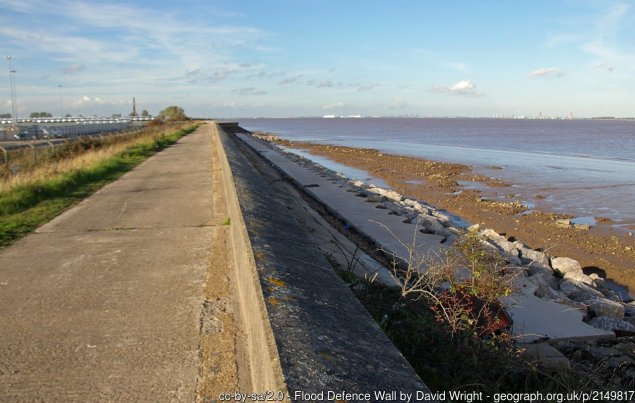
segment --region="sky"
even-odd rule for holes
[[[284,117],[337,115],[392,116],[462,116],[527,115],[592,117],[601,116],[635,117],[635,1],[551,0],[514,1],[326,0],[266,0],[154,1],[0,0],[0,55],[12,57],[19,117],[38,111],[88,116],[130,113],[134,96],[138,111],[147,110],[153,115],[169,105],[179,105],[193,117]],[[3,59],[0,71],[0,113],[11,113],[9,63]]]

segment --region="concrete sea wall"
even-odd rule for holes
[[[370,393],[373,401],[377,392],[402,391],[412,393],[429,391],[402,355],[394,346],[326,260],[298,223],[303,217],[293,216],[303,208],[291,209],[289,205],[305,203],[287,182],[274,169],[242,142],[223,130],[221,124],[219,133],[226,158],[223,167],[231,208],[231,230],[239,288],[243,326],[247,330],[246,339],[253,373],[262,364],[270,374],[258,386],[276,390],[285,387],[291,400],[311,400],[311,396],[329,392]],[[281,387],[279,375],[285,383]],[[254,384],[262,380],[253,379]]]
[[[223,186],[229,214],[229,225],[230,243],[236,288],[235,292],[236,305],[240,308],[236,318],[241,332],[241,342],[245,357],[240,357],[239,361],[248,362],[249,368],[239,368],[239,385],[243,390],[259,392],[284,390],[284,383],[274,340],[264,302],[249,238],[239,203],[232,173],[225,150],[227,142],[226,134],[222,130],[217,128],[221,137],[215,145],[220,153]]]

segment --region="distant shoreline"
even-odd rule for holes
[[[571,118],[565,117],[543,117],[525,116],[521,117],[505,116],[501,117],[485,116],[421,116],[399,115],[392,116],[388,115],[384,116],[360,115],[341,115],[330,117],[326,114],[321,116],[291,116],[269,117],[239,117],[223,119],[242,122],[257,119],[270,120],[293,119],[473,119],[482,120],[486,119],[497,120],[510,120],[565,121],[586,121],[590,120],[625,121],[630,121],[635,122],[635,117],[613,117],[609,116],[601,117],[575,117]]]

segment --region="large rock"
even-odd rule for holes
[[[477,223],[472,225],[467,228],[467,231],[471,233],[478,233],[480,230],[480,224]]]
[[[538,263],[533,262],[525,266],[527,271],[528,272],[530,276],[538,274],[543,274],[552,276],[557,282],[557,278],[554,276],[554,272],[550,266]]]
[[[583,322],[585,313],[564,305],[541,299],[535,296],[536,286],[529,282],[528,278],[520,277],[516,282],[517,291],[509,297],[501,298],[507,312],[513,320],[512,333],[518,342],[528,342],[541,339],[545,337],[553,339],[560,338],[610,336],[608,332],[594,328]]]
[[[564,274],[563,278],[569,280],[578,282],[583,283],[594,288],[595,284],[593,280],[593,279],[586,275],[582,272],[578,272],[569,272],[565,274]]]
[[[614,301],[609,300],[605,298],[592,298],[580,301],[584,303],[588,306],[588,311],[598,317],[602,316],[615,318],[619,320],[623,320],[624,316],[625,309],[623,305]]]
[[[498,233],[492,229],[487,228],[489,229],[486,229],[482,230],[480,234],[484,237],[493,241],[497,243],[501,241],[506,241],[506,238]]]
[[[462,236],[465,232],[465,231],[455,226],[452,225],[447,227],[447,230],[454,234],[458,236]]]
[[[565,296],[563,292],[557,291],[558,287],[558,283],[554,276],[547,274],[543,273],[539,273],[532,276],[527,277],[528,282],[529,281],[537,287],[534,294],[540,298],[545,298],[552,299]]]
[[[430,209],[419,202],[415,200],[411,199],[405,199],[402,203],[407,206],[412,208],[419,213],[423,214],[428,215],[431,213]]]
[[[570,363],[568,359],[554,347],[546,343],[537,343],[535,344],[525,344],[521,345],[523,357],[530,362],[537,362],[548,368],[555,369],[570,369]]]
[[[618,350],[607,347],[596,346],[592,346],[585,350],[586,355],[596,362],[605,361],[612,357],[622,356],[622,353]]]
[[[523,263],[528,264],[533,262],[538,263],[545,265],[549,265],[549,259],[545,253],[540,251],[536,251],[522,246],[519,250],[520,254],[520,258]]]
[[[501,241],[512,246],[507,250],[500,245],[502,244],[489,238],[481,241],[489,248],[491,246],[495,252],[499,253],[504,259],[512,265],[521,266],[522,262],[518,255],[519,254],[518,250],[514,248],[514,244],[505,240]]]
[[[354,186],[358,188],[363,188],[365,187],[365,183],[361,181],[357,180],[352,180],[351,183]]]
[[[519,256],[519,251],[515,248],[515,244],[512,242],[502,239],[504,240],[497,240],[496,243],[501,250],[507,253],[517,257]]]
[[[504,258],[510,265],[521,266],[522,264],[522,262],[520,258],[511,254],[504,253]]]
[[[437,233],[448,232],[442,224],[437,220],[431,217],[419,217],[418,221],[418,225],[423,228],[433,233]]]
[[[625,316],[631,317],[635,317],[635,301],[634,301],[624,304],[625,308]]]
[[[604,296],[601,292],[586,284],[574,280],[564,279],[560,283],[560,290],[566,294],[569,298],[576,301],[580,301],[587,300],[595,298],[604,298]]]
[[[623,299],[621,295],[617,292],[609,289],[600,289],[600,290],[604,295],[607,299],[618,302],[622,303]]]
[[[401,201],[402,197],[402,195],[398,192],[377,187],[372,187],[368,189],[368,191],[382,196],[390,200],[396,201],[397,202]]]
[[[589,320],[588,324],[596,328],[610,331],[619,330],[623,330],[633,332],[635,332],[635,325],[628,322],[611,317],[599,316]]]
[[[561,296],[563,297],[558,297],[553,299],[552,302],[554,302],[560,304],[569,306],[579,311],[586,317],[586,316],[588,312],[587,305],[581,302],[579,302],[572,300],[565,296]]]
[[[557,227],[566,228],[567,228],[573,225],[571,220],[569,219],[559,219],[557,220],[556,220],[555,224]]]
[[[374,193],[367,193],[366,201],[369,202],[377,203],[381,203],[384,199],[381,195]]]
[[[568,273],[576,273],[583,274],[581,266],[578,261],[570,258],[564,257],[556,257],[551,259],[551,266],[556,273],[563,277]]]
[[[584,307],[584,311],[586,314],[586,306],[583,304],[575,302],[567,298],[565,294],[560,291],[554,289],[549,287],[542,284],[537,287],[535,294],[539,298],[566,305],[574,306],[582,310],[582,306]],[[580,305],[574,305],[578,303]]]
[[[436,210],[432,210],[430,214],[437,218],[442,222],[450,223],[452,221],[450,217],[446,214],[440,212]]]
[[[505,237],[499,234],[491,229],[484,229],[480,234],[487,239],[499,249],[507,254],[517,257],[519,256],[519,252],[516,247],[516,243],[508,241]]]

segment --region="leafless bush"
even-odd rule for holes
[[[437,320],[447,325],[452,335],[484,336],[510,326],[510,320],[504,312],[499,298],[512,294],[514,273],[500,254],[485,247],[475,234],[466,234],[454,242],[451,246],[441,248],[431,253],[422,253],[417,246],[418,222],[411,242],[406,243],[398,239],[391,230],[384,226],[402,245],[407,252],[406,256],[400,258],[389,252],[392,257],[392,275],[400,290],[400,296],[393,309],[396,313],[404,304],[423,299],[434,313]]]

